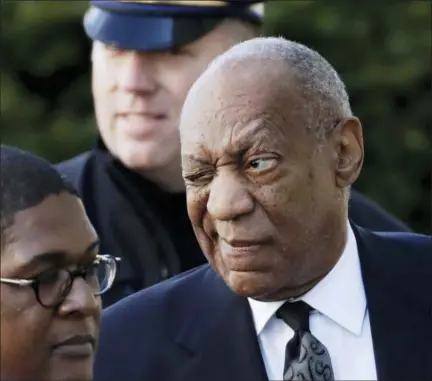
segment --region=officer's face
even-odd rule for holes
[[[162,171],[172,166],[181,180],[180,167],[178,122],[180,111],[189,88],[212,59],[233,44],[228,44],[225,32],[221,26],[195,42],[176,51],[152,52],[124,51],[107,46],[95,41],[93,55],[93,89],[96,115],[102,138],[112,153],[118,156],[127,167],[139,171]]]
[[[58,309],[43,307],[37,300],[34,290],[30,287],[22,287],[1,283],[1,351],[0,364],[1,380],[34,381],[55,381],[78,380],[89,381],[93,379],[94,346],[91,340],[87,344],[59,345],[64,341],[80,335],[82,341],[85,336],[97,338],[101,309],[100,298],[94,296],[83,278],[76,278],[68,296]],[[6,230],[12,241],[7,244],[1,254],[1,277],[10,278],[30,278],[62,268],[74,268],[78,265],[92,263],[97,253],[97,236],[85,213],[82,203],[74,196],[62,192],[60,195],[48,197],[37,206],[17,213],[13,225]]]

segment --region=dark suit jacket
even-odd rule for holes
[[[101,335],[95,369],[95,381],[117,381],[122,379],[130,381],[263,381],[267,379],[247,299],[235,295],[207,264],[124,299],[106,310],[102,322]],[[358,245],[363,277],[368,305],[378,378],[384,381],[432,381],[432,237],[406,233],[377,233],[354,227]]]

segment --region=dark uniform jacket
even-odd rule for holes
[[[111,254],[122,258],[114,285],[103,297],[103,303],[105,307],[130,294],[177,274],[207,262],[195,238],[187,213],[185,194],[167,194],[141,176],[127,169],[107,151],[100,139],[97,146],[92,150],[57,165],[57,169],[73,183],[82,197],[87,213],[101,240],[101,253]],[[357,225],[378,231],[409,231],[409,229],[377,205],[354,190],[350,202],[350,217]]]

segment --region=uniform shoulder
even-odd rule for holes
[[[63,176],[81,193],[81,187],[80,185],[82,176],[92,154],[92,151],[88,151],[72,158],[56,164],[54,166],[59,173]]]
[[[357,225],[375,231],[388,231],[411,232],[411,229],[376,203],[359,192],[352,188],[349,204],[349,215],[351,220]]]
[[[66,169],[64,168],[76,167],[88,160],[92,153],[92,151],[87,151],[68,159],[55,164],[55,167],[59,170]]]

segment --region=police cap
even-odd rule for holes
[[[223,1],[209,0],[91,0],[91,6],[84,16],[84,27],[87,34],[90,38],[122,49],[147,51],[160,50],[166,50],[193,42],[212,30],[225,18],[236,18],[258,24],[262,23],[263,14],[256,8],[265,0],[227,0]]]

